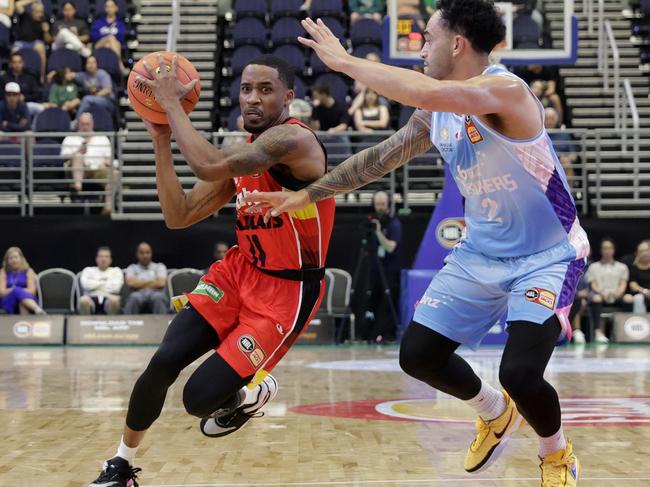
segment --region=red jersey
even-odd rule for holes
[[[333,198],[324,199],[316,203],[311,203],[301,210],[273,217],[268,223],[264,223],[264,210],[252,211],[251,205],[243,202],[245,196],[255,192],[298,191],[314,181],[299,181],[272,168],[260,174],[250,175],[235,178],[236,192],[236,208],[237,214],[236,229],[239,251],[255,266],[261,269],[272,271],[310,269],[324,267],[334,219],[335,203]],[[290,118],[283,123],[299,125],[311,131],[311,129],[296,119]],[[251,135],[247,142],[252,143],[254,139]]]

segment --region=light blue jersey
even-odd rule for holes
[[[467,228],[466,245],[486,255],[494,257],[515,257],[531,255],[553,247],[563,242],[569,242],[575,251],[573,258],[586,257],[589,248],[586,236],[578,221],[576,208],[563,170],[543,125],[543,106],[538,102],[543,129],[534,137],[526,140],[512,140],[489,127],[476,116],[463,116],[452,113],[432,113],[431,139],[450,168],[459,189],[465,200],[465,221]],[[525,82],[502,67],[490,67],[483,73],[509,76]]]
[[[535,137],[525,140],[512,140],[491,128],[477,117],[443,113],[432,113],[431,139],[448,165],[461,193],[465,199],[465,219],[467,235],[445,260],[446,264],[433,280],[416,309],[414,320],[457,342],[476,347],[488,331],[507,312],[507,321],[524,321],[542,324],[556,314],[564,332],[570,339],[571,331],[568,315],[589,248],[587,237],[579,222],[565,174],[543,125],[544,117],[543,107],[537,101],[542,128]],[[503,68],[490,66],[484,73],[508,76],[523,81]]]

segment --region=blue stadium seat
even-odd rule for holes
[[[306,91],[304,83],[302,79],[298,77],[294,77],[294,88],[295,98],[298,99],[296,98],[304,99],[306,95]]]
[[[227,126],[228,130],[233,131],[237,131],[239,130],[237,126],[237,119],[241,113],[241,110],[238,104],[231,109],[231,110],[228,116]]]
[[[513,47],[520,49],[538,49],[541,36],[541,31],[539,25],[535,22],[530,14],[521,13],[521,14],[516,15],[513,21]]]
[[[33,159],[32,163],[34,167],[63,167],[65,161],[60,157],[61,147],[61,142],[55,139],[49,138],[37,138],[33,148]],[[47,178],[47,174],[43,174],[42,178]]]
[[[21,150],[19,145],[14,144],[10,144],[0,140],[0,167],[21,167]],[[0,179],[2,179],[6,176],[0,175]]]
[[[317,75],[327,71],[329,71],[329,69],[318,56],[315,51],[312,51],[310,55],[310,66],[312,71],[312,75]]]
[[[353,55],[357,57],[365,58],[366,55],[370,53],[375,53],[381,58],[382,53],[380,49],[376,45],[372,44],[362,44],[357,46],[353,50]]]
[[[41,63],[39,55],[33,49],[29,48],[24,48],[17,51],[23,59],[24,63],[24,69],[35,76],[38,79],[40,79],[41,73]]]
[[[112,50],[108,48],[100,48],[94,50],[93,55],[96,58],[99,68],[104,69],[115,81],[122,81],[122,75],[117,54]]]
[[[273,25],[271,31],[271,41],[274,45],[285,44],[298,44],[297,37],[305,35],[305,32],[301,25],[299,20],[295,18],[285,17],[277,20]]]
[[[8,49],[11,44],[10,33],[10,29],[7,28],[4,24],[0,24],[0,51],[4,50],[4,51],[8,50]]]
[[[303,0],[272,0],[270,4],[271,8],[270,13],[272,19],[277,19],[281,17],[295,17],[300,18],[302,12],[301,12],[300,8],[303,4]]]
[[[236,76],[232,81],[229,88],[229,97],[231,100],[232,106],[238,103],[239,94],[240,90],[241,76]]]
[[[52,51],[47,62],[47,72],[51,71],[59,69],[59,68],[68,67],[74,72],[78,72],[82,71],[82,64],[81,57],[78,52],[65,48]]]
[[[329,87],[331,96],[339,103],[345,105],[347,96],[349,91],[349,87],[341,75],[334,73],[325,73],[316,78],[312,86],[319,84],[323,84]]]
[[[381,47],[382,43],[382,32],[381,25],[373,19],[367,18],[363,18],[351,25],[349,36],[353,46],[357,46],[361,44],[375,44]]]
[[[337,38],[343,42],[346,38],[345,29],[341,23],[338,18],[332,17],[322,17],[321,19]]]
[[[236,49],[233,53],[230,64],[231,66],[233,76],[240,75],[246,65],[252,60],[258,56],[262,54],[262,52],[258,47],[254,46],[243,46]]]
[[[73,0],[76,8],[76,17],[83,20],[87,20],[90,18],[91,14],[90,4],[89,0]],[[63,0],[59,0],[59,11],[62,8]],[[103,13],[103,2],[102,5],[102,12],[99,14]]]
[[[278,47],[273,51],[273,55],[277,56],[287,62],[296,73],[303,73],[305,66],[305,57],[303,49],[300,48],[294,45],[283,45]]]
[[[399,117],[398,122],[398,127],[400,128],[406,125],[416,108],[405,105],[402,105],[400,109]]]
[[[235,46],[250,45],[257,45],[263,47],[265,47],[267,43],[267,29],[265,25],[261,20],[254,18],[244,18],[235,23],[232,33],[232,39],[235,45]]]
[[[312,2],[310,14],[312,18],[320,18],[330,16],[334,16],[339,18],[343,18],[345,14],[342,0],[313,0]]]
[[[67,112],[57,107],[54,107],[46,109],[37,115],[34,121],[34,132],[65,132],[70,131],[70,118]]]
[[[266,0],[236,0],[233,9],[237,19],[240,19],[248,17],[256,17],[261,19],[265,19],[267,11],[267,7]]]

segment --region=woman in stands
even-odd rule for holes
[[[16,247],[10,247],[4,255],[2,267],[0,270],[0,296],[1,306],[7,314],[17,314],[26,315],[31,313],[36,314],[46,314],[39,305],[36,296],[36,275],[27,262],[20,248]]]
[[[104,9],[105,15],[96,18],[91,26],[91,40],[94,44],[94,48],[109,48],[115,52],[119,61],[121,70],[124,75],[128,75],[129,70],[125,68],[122,59],[122,47],[125,41],[126,31],[126,25],[118,16],[118,5],[112,0],[107,0],[104,5]]]

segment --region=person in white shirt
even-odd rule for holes
[[[118,267],[111,267],[112,259],[111,251],[109,247],[101,247],[97,249],[96,262],[97,266],[84,268],[80,277],[80,282],[83,294],[80,298],[79,305],[79,310],[80,314],[108,314],[110,315],[119,313],[121,303],[120,294],[124,281],[123,271]]]
[[[166,290],[167,270],[165,264],[152,262],[152,248],[147,242],[141,242],[138,247],[136,255],[138,262],[128,266],[125,272],[127,284],[132,290],[127,299],[124,308],[124,314],[139,314],[149,311],[155,314],[170,313],[168,295]]]
[[[72,168],[73,182],[70,189],[75,193],[82,191],[84,178],[92,180],[105,180],[105,204],[102,214],[110,214],[113,172],[112,146],[108,137],[101,135],[71,135],[64,138],[61,149],[61,156],[67,160],[67,164]],[[78,131],[82,133],[90,133],[94,131],[94,121],[91,113],[85,112],[78,116]]]
[[[586,273],[585,277],[591,288],[591,292],[589,297],[593,326],[597,328],[595,332],[595,340],[599,343],[608,343],[609,341],[605,334],[605,323],[601,316],[603,305],[622,308],[632,302],[632,296],[624,294],[627,288],[629,276],[629,270],[626,265],[615,260],[615,245],[613,240],[605,237],[601,242],[601,260],[590,265]]]

